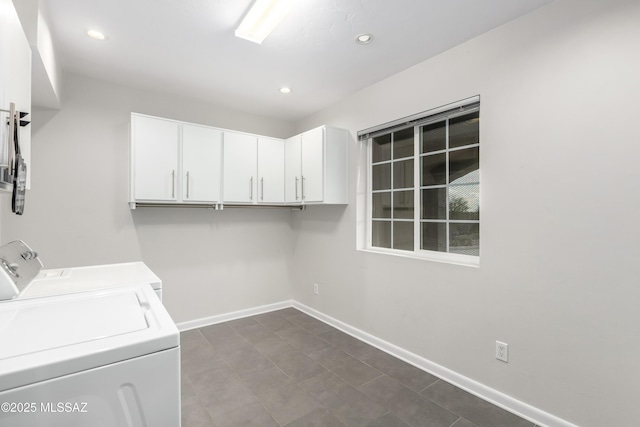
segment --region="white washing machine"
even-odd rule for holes
[[[142,284],[35,298],[6,298],[14,291],[24,289],[37,274],[40,263],[35,254],[20,241],[0,247],[0,296],[6,299],[0,302],[0,426],[5,427],[175,427],[180,425],[180,359],[179,332],[150,285]]]

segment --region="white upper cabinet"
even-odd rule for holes
[[[297,135],[285,140],[284,146],[285,150],[285,202],[291,204],[301,203],[301,180],[302,176],[301,159],[301,135]]]
[[[10,110],[10,103],[14,103],[16,110],[25,113],[31,113],[31,48],[24,32],[17,13],[11,0],[0,0],[0,110]],[[9,167],[8,148],[13,159],[13,139],[9,134],[7,124],[9,113],[1,112],[0,117],[0,164],[4,167]],[[21,153],[27,165],[27,188],[30,188],[30,156],[31,124],[20,128],[20,145]],[[23,120],[31,121],[31,117],[27,116]]]
[[[182,184],[182,201],[187,202],[217,202],[221,200],[222,140],[222,131],[212,128],[187,124],[182,124],[182,168],[181,172]]]
[[[220,202],[221,167],[222,151],[222,132],[217,129],[135,114],[131,115],[131,203],[208,203],[212,204]]]
[[[306,132],[301,135],[301,144],[302,196],[303,203],[324,201],[324,169],[323,167],[325,158],[324,151],[325,140],[324,135],[325,130],[323,126]]]
[[[224,137],[223,198],[225,203],[253,203],[257,201],[257,140],[257,136],[253,135],[228,131],[224,131]]]
[[[284,194],[285,190],[284,183],[284,141],[280,139],[261,137],[258,140],[258,203],[272,203],[279,204],[284,202]]]
[[[178,160],[179,150],[179,126],[178,122],[132,114],[131,124],[132,188],[133,202],[139,201],[156,202],[174,202],[178,200],[178,192],[179,164]]]
[[[347,161],[348,151],[346,130],[322,126],[288,139],[285,143],[285,190],[287,203],[303,203],[348,204],[347,181]]]
[[[131,122],[130,202],[133,209],[138,205],[179,204],[215,205],[217,209],[227,205],[261,205],[347,204],[347,131],[323,126],[284,140],[132,113]]]

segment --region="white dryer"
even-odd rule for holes
[[[148,284],[153,288],[160,300],[162,300],[162,280],[142,262],[124,263],[42,270],[20,293],[19,298],[30,298],[69,293],[82,292],[89,290],[113,288],[125,286]]]

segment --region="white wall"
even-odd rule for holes
[[[580,426],[638,426],[637,386],[640,381],[640,224],[640,132],[637,103],[640,94],[640,2],[633,0],[598,1],[559,0],[526,16],[372,86],[297,124],[300,131],[324,123],[347,128],[351,133],[351,203],[347,209],[323,208],[295,218],[294,299],[326,314]],[[362,218],[356,206],[356,182],[363,191],[362,148],[354,140],[357,131],[477,94],[481,95],[481,260],[479,269],[356,251],[356,225]],[[495,339],[509,343],[510,360],[507,365],[494,359]],[[320,295],[313,296],[312,283],[320,283]]]
[[[128,207],[128,136],[129,116],[132,111],[261,134],[284,136],[292,134],[291,124],[256,117],[177,98],[171,98],[71,75],[66,79],[64,105],[60,111],[42,110],[33,112],[32,145],[33,149],[32,188],[27,195],[24,216],[10,214],[10,200],[6,195],[0,196],[2,230],[1,243],[21,238],[38,251],[47,268],[143,260],[163,279],[166,306],[176,322],[202,318],[290,299],[289,263],[292,256],[291,212],[287,210],[225,210],[221,212],[195,209],[164,209],[142,208],[132,211]]]

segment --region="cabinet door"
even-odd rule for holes
[[[232,203],[253,203],[257,198],[257,181],[256,177],[257,167],[257,137],[250,135],[232,132],[224,132],[223,191],[223,197],[225,202]]]
[[[31,48],[23,29],[17,13],[11,0],[0,0],[0,109],[10,110],[10,103],[14,103],[17,111],[31,113],[31,81],[32,57]],[[10,149],[13,154],[13,136],[9,136],[7,125],[9,114],[2,111],[0,115],[0,165],[7,167],[10,161],[6,156],[8,143],[11,142]],[[19,128],[19,136],[21,153],[27,165],[27,188],[30,188],[31,158],[30,153],[31,129],[32,125]],[[32,121],[32,117],[28,116],[25,120]]]
[[[258,203],[284,203],[284,141],[279,139],[260,137],[258,140]]]
[[[133,165],[134,199],[144,201],[177,201],[178,188],[178,123],[171,121],[141,116],[132,116],[131,130]]]
[[[182,124],[182,200],[186,202],[220,202],[221,182],[222,142],[222,132],[216,129],[193,125]]]
[[[303,133],[301,139],[301,157],[302,179],[302,198],[304,202],[323,202],[324,178],[324,128],[320,127],[307,132]]]
[[[296,135],[296,136],[286,139],[284,147],[285,151],[285,203],[301,203],[301,135]]]

